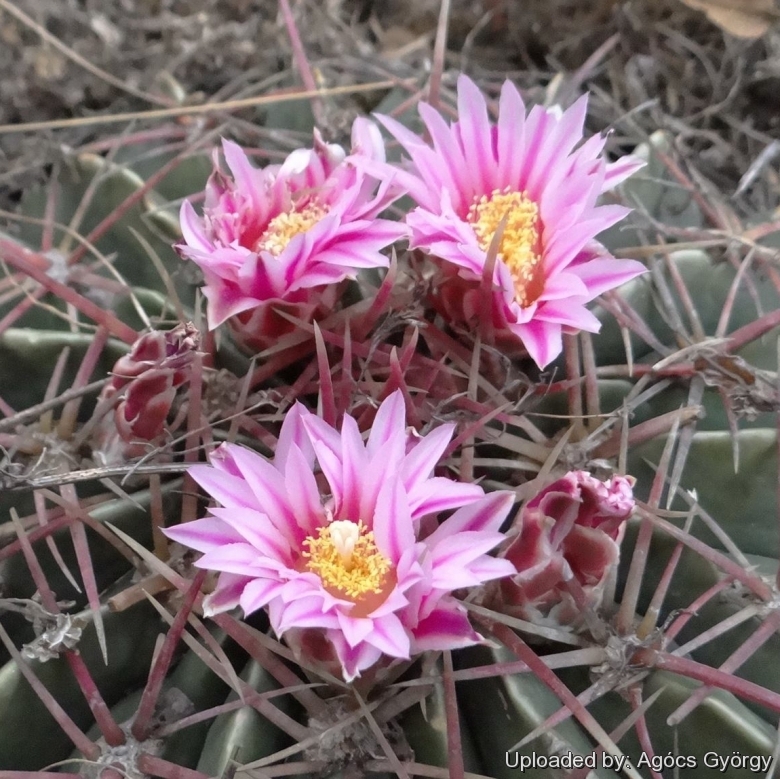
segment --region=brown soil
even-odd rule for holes
[[[581,91],[592,91],[590,130],[614,129],[613,144],[628,149],[659,127],[675,136],[675,154],[725,199],[732,199],[747,169],[765,153],[731,206],[742,215],[765,213],[778,207],[777,163],[771,153],[780,128],[780,33],[772,30],[757,41],[733,38],[678,0],[505,0],[452,0],[443,91],[446,100],[460,69],[470,73],[491,90],[507,75],[517,81],[531,101],[570,103]],[[38,33],[35,24],[52,35],[69,51],[118,78],[132,90],[159,95],[161,101],[201,102],[216,97],[224,99],[301,83],[293,67],[291,45],[275,0],[2,0],[0,12],[0,124],[79,117],[157,107],[91,73]],[[301,0],[291,3],[310,64],[325,84],[336,85],[392,77],[421,77],[430,66],[439,9],[439,0]],[[74,129],[0,134],[0,193],[15,200],[24,188],[47,174],[47,166],[68,150],[117,131],[117,125],[90,125]],[[335,99],[324,117],[326,135],[341,136],[354,113],[372,109],[381,95]],[[32,24],[13,16],[3,5],[11,5],[30,16]],[[239,115],[248,121],[262,121],[263,116],[250,110]]]

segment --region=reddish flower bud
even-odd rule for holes
[[[632,490],[633,478],[618,475],[604,483],[584,471],[573,471],[544,489],[526,505],[516,521],[521,532],[504,551],[503,556],[514,564],[518,573],[501,581],[497,588],[495,608],[530,621],[551,623],[578,628],[582,621],[581,610],[575,603],[565,582],[575,579],[585,593],[588,605],[597,609],[601,604],[609,583],[614,580],[625,523],[631,514],[635,503]]]
[[[165,423],[175,398],[177,389],[189,379],[189,370],[200,341],[199,333],[192,323],[178,325],[171,331],[153,331],[142,336],[137,340],[129,353],[118,360],[112,373],[113,377],[102,393],[101,399],[110,399],[119,392],[123,396],[114,409],[114,421],[120,437],[127,442],[142,440],[151,442],[163,433]]]

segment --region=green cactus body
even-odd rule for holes
[[[547,759],[567,755],[595,760],[595,777],[674,775],[667,764],[648,764],[647,739],[657,757],[689,758],[679,775],[699,779],[715,775],[709,752],[767,760],[775,753],[780,699],[776,620],[778,554],[777,322],[761,319],[779,308],[771,263],[758,261],[745,272],[745,255],[688,248],[652,258],[650,274],[630,281],[616,294],[640,324],[626,330],[612,314],[611,292],[593,309],[603,326],[598,336],[565,336],[565,354],[541,373],[519,346],[515,354],[461,324],[452,325],[432,303],[438,265],[425,265],[419,253],[399,254],[393,285],[375,268],[343,282],[334,309],[310,322],[298,311],[279,316],[293,325],[259,354],[251,354],[230,324],[208,332],[200,271],[177,255],[179,201],[201,193],[212,167],[204,148],[180,156],[151,142],[119,149],[110,157],[77,153],[61,168],[57,182],[24,193],[18,233],[0,237],[0,315],[14,320],[0,332],[0,609],[4,630],[16,649],[41,637],[35,619],[49,595],[86,625],[74,648],[127,741],[165,779],[241,776],[243,765],[314,779],[395,776],[388,749],[409,775],[444,777],[450,767],[447,704],[457,704],[463,769],[470,775],[500,779],[518,776],[520,761],[545,758],[523,772],[538,779],[566,776]],[[167,541],[159,531],[206,515],[207,492],[181,472],[212,455],[220,441],[238,442],[267,456],[278,444],[280,426],[296,401],[321,413],[330,426],[350,415],[366,435],[381,403],[400,388],[414,440],[445,422],[457,423],[456,444],[435,466],[436,475],[514,492],[525,505],[568,472],[630,476],[640,509],[609,539],[621,554],[597,599],[587,601],[592,582],[570,549],[559,579],[582,619],[566,621],[538,604],[502,604],[492,584],[453,589],[485,642],[453,653],[457,678],[454,702],[438,674],[422,702],[407,682],[441,663],[437,648],[422,662],[379,663],[351,686],[342,683],[329,655],[278,640],[262,618],[247,628],[235,600],[225,614],[208,616],[215,576],[202,576],[202,593],[190,593],[197,554]],[[61,760],[65,771],[81,771],[81,755],[27,681],[6,647],[0,650],[0,771],[41,771]],[[663,158],[675,151],[671,139],[659,131],[638,151],[649,167],[624,186],[623,199],[640,202],[652,218],[678,231],[707,229],[696,198],[673,183]],[[489,673],[490,666],[519,660],[500,630],[514,630],[577,696],[598,681],[603,687],[586,708],[602,732],[624,731],[613,746],[630,760],[630,771],[602,758],[593,723],[568,711],[560,723],[545,725],[565,704],[536,673]],[[24,661],[87,738],[111,754],[66,657]],[[168,665],[145,742],[129,737],[148,680],[163,660]],[[265,135],[312,129],[312,110],[291,103],[267,109]],[[600,236],[612,252],[642,249],[645,232],[640,220]],[[706,682],[715,678],[713,690],[675,726],[667,722]],[[276,712],[243,704],[236,677],[271,702]],[[406,88],[397,87],[377,107],[386,113],[408,101]],[[25,545],[4,555],[21,525],[37,562],[30,570]],[[97,595],[106,643],[106,665],[91,610]],[[764,638],[738,665],[730,660],[758,631]],[[95,382],[77,407],[57,396]],[[694,501],[716,521],[720,535],[690,513]],[[84,539],[73,531],[85,513],[112,541],[87,526]],[[57,227],[46,251],[46,214],[53,201]],[[738,285],[726,329],[717,331],[733,284]],[[756,775],[750,761],[727,769],[736,779]],[[680,487],[672,501],[658,487],[663,476]],[[51,510],[58,528],[48,536],[40,511]],[[139,433],[153,417],[160,428],[144,439]],[[549,515],[550,526],[574,525],[574,519]],[[680,554],[661,599],[657,587]],[[177,730],[177,720],[198,713],[201,720]],[[150,357],[145,348],[159,335],[164,345]],[[167,626],[146,596],[171,615]],[[151,188],[145,186],[166,165],[171,169]],[[537,729],[545,731],[519,749],[516,745]],[[753,338],[741,328],[766,323]],[[433,515],[417,523],[433,534]],[[416,131],[417,118],[406,113],[403,121]],[[513,516],[511,539],[524,529]],[[312,570],[302,554],[296,572]],[[690,605],[718,590],[690,614]],[[549,548],[562,541],[553,528]]]

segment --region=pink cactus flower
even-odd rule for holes
[[[566,582],[573,579],[580,585],[591,608],[599,608],[606,591],[616,575],[623,532],[635,504],[631,478],[618,475],[604,483],[584,471],[573,471],[544,489],[526,505],[516,521],[520,533],[501,554],[515,565],[518,573],[497,583],[498,602],[491,604],[499,610],[538,623],[549,622],[578,629],[582,622],[581,609],[575,604]]]
[[[240,314],[243,324],[269,328],[267,308],[283,303],[288,312],[309,319],[319,311],[323,289],[347,278],[354,278],[359,269],[387,267],[389,259],[380,252],[404,233],[403,225],[376,217],[400,194],[392,188],[390,177],[380,185],[352,163],[358,157],[384,162],[384,146],[377,126],[364,118],[357,118],[352,129],[352,154],[348,157],[340,146],[325,143],[315,130],[313,149],[297,149],[280,165],[270,165],[260,170],[252,166],[244,152],[234,142],[223,141],[223,155],[233,178],[223,173],[215,151],[215,169],[207,184],[203,217],[198,217],[190,201],[183,202],[180,218],[184,241],[176,247],[182,256],[195,262],[203,271],[210,329]],[[272,322],[271,333],[259,332],[260,337],[276,338],[282,320]],[[248,322],[257,308],[265,309],[257,322]]]
[[[585,304],[647,270],[640,262],[616,259],[593,238],[623,218],[630,210],[618,205],[596,206],[597,198],[636,171],[644,163],[630,156],[610,165],[601,155],[606,139],[597,135],[581,143],[588,98],[583,97],[565,111],[535,106],[528,114],[517,88],[507,80],[502,86],[497,125],[490,122],[485,98],[471,80],[462,75],[458,81],[458,121],[449,126],[438,112],[426,103],[418,108],[431,140],[432,146],[390,117],[377,117],[411,156],[411,169],[396,173],[396,179],[418,204],[407,216],[412,248],[422,248],[443,263],[455,265],[460,278],[473,287],[480,285],[497,229],[503,224],[492,275],[492,318],[495,325],[513,332],[539,367],[544,367],[562,351],[562,334],[585,330],[597,333],[601,324]],[[475,320],[489,316],[472,293],[463,310]],[[390,166],[367,162],[365,168],[376,173]],[[461,295],[471,294],[468,288],[461,286]]]
[[[340,432],[298,404],[285,417],[273,463],[243,447],[225,444],[212,453],[209,465],[192,466],[189,473],[218,503],[208,517],[165,530],[170,538],[204,553],[195,565],[220,572],[215,590],[204,600],[204,611],[213,614],[240,606],[246,615],[266,607],[275,634],[291,639],[291,645],[315,661],[332,654],[348,682],[383,658],[407,659],[424,650],[462,647],[480,641],[452,590],[474,586],[515,572],[511,563],[486,554],[505,538],[499,529],[513,505],[513,492],[484,493],[480,487],[432,475],[455,429],[446,424],[415,440],[406,433],[404,398],[399,390],[382,403],[365,443],[354,418],[346,414]],[[440,525],[434,520],[438,512],[455,511]]]

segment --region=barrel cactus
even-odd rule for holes
[[[227,776],[513,776],[520,767],[534,776],[709,776],[715,768],[737,777],[768,770],[775,754],[780,694],[777,657],[777,292],[772,250],[753,235],[727,240],[693,196],[675,205],[676,225],[663,222],[670,199],[682,197],[667,138],[659,133],[626,157],[608,157],[603,136],[583,138],[586,98],[565,109],[526,108],[513,83],[501,86],[494,120],[476,83],[459,79],[455,124],[424,103],[412,128],[392,117],[359,118],[344,145],[322,137],[268,165],[208,131],[160,149],[158,133],[117,135],[106,151],[80,151],[56,169],[46,187],[28,192],[0,241],[0,508],[0,642],[0,768],[5,776],[154,776],[181,779]],[[646,225],[668,230],[670,242],[647,245]]]

